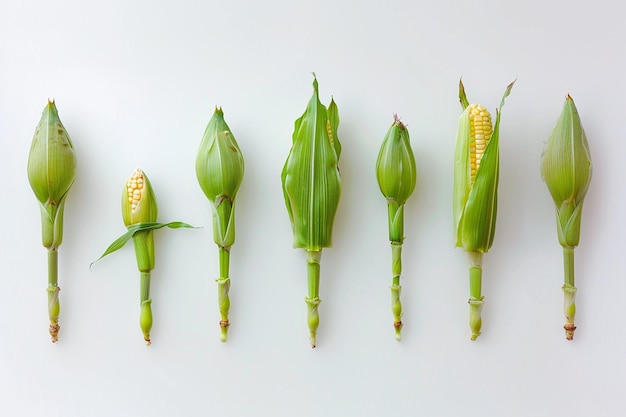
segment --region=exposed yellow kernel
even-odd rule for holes
[[[470,104],[469,108],[470,118],[470,166],[470,174],[472,183],[480,166],[480,163],[492,134],[492,123],[490,113],[482,106],[478,104]]]
[[[128,200],[132,210],[136,209],[138,204],[141,199],[144,184],[143,173],[140,169],[136,169],[128,180],[126,185],[127,187]]]
[[[330,120],[327,120],[326,127],[327,132],[329,139],[329,143],[330,141],[331,145],[334,145],[334,139],[331,125]]]

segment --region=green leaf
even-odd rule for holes
[[[469,105],[470,104],[467,98],[462,80],[460,78],[459,85],[459,100],[464,111]]]
[[[173,229],[184,228],[195,228],[197,227],[181,222],[171,222],[169,223],[139,223],[128,226],[127,231],[110,245],[100,257],[90,264],[90,268],[96,262],[108,255],[120,249],[137,233],[143,231],[157,230],[164,227],[168,227]]]

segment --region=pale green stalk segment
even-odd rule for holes
[[[552,132],[545,145],[541,162],[541,173],[554,202],[556,210],[557,231],[559,242],[563,248],[564,268],[564,307],[566,319],[564,327],[567,340],[572,340],[576,327],[574,323],[576,309],[575,302],[576,291],[574,275],[574,249],[579,243],[583,203],[591,180],[592,172],[592,165],[587,138],[578,112],[572,98],[567,95],[562,111]]]
[[[307,319],[309,330],[309,339],[311,347],[315,348],[317,343],[316,341],[317,331],[319,324],[319,316],[318,307],[321,301],[319,297],[320,271],[320,267],[321,251],[307,251],[307,269],[308,295],[305,299],[308,308]]]
[[[58,250],[55,248],[52,249],[48,249],[48,283],[47,292],[48,296],[49,328],[53,343],[58,341],[59,321],[60,309],[59,296],[60,288],[58,284]]]
[[[566,320],[564,326],[567,341],[568,340],[573,340],[574,332],[577,329],[574,323],[576,311],[575,298],[577,290],[575,286],[574,263],[574,248],[563,247],[564,271],[564,284],[562,288],[564,293],[564,312]]]
[[[48,249],[48,308],[50,325],[49,330],[53,343],[58,342],[60,304],[59,303],[58,268],[58,249],[63,239],[63,226],[64,210],[66,198],[75,178],[76,166],[76,157],[72,142],[60,119],[54,102],[49,101],[36,128],[32,142],[28,160],[27,171],[30,185],[40,205],[42,232],[42,245]]]
[[[478,252],[470,252],[470,267],[469,271],[470,283],[470,297],[468,301],[470,309],[469,320],[470,328],[472,333],[471,338],[474,342],[481,333],[482,321],[481,313],[484,301],[484,296],[482,296],[482,253]]]
[[[394,322],[393,324],[396,341],[401,341],[401,330],[403,325],[402,320],[402,306],[400,296],[402,287],[400,284],[400,280],[402,269],[402,260],[401,256],[402,252],[402,244],[391,242],[392,262],[392,285],[390,286],[391,294],[391,305]]]
[[[488,252],[494,242],[497,210],[497,197],[499,178],[499,133],[501,110],[515,82],[514,80],[506,88],[496,113],[496,120],[492,129],[490,116],[486,109],[481,106],[469,103],[463,84],[459,82],[459,98],[463,111],[459,120],[455,152],[453,212],[456,246],[461,247],[470,254],[470,324],[473,341],[480,335],[482,324],[481,312],[484,298],[481,293],[482,283],[482,254]],[[476,124],[485,134],[479,138],[477,133],[479,129]]]
[[[219,251],[220,277],[216,281],[218,285],[218,302],[220,313],[220,339],[223,343],[227,341],[227,334],[230,323],[229,318],[230,303],[229,292],[231,282],[229,276],[229,260],[230,250],[220,246]]]
[[[410,143],[409,131],[395,114],[394,121],[383,140],[376,163],[376,171],[379,187],[388,204],[388,229],[392,252],[392,272],[391,299],[395,336],[398,342],[401,338],[402,320],[402,306],[400,298],[401,289],[400,280],[402,268],[401,256],[402,246],[404,239],[404,208],[406,202],[413,192],[417,181],[417,173],[415,159]]]
[[[308,319],[311,345],[315,348],[317,328],[319,324],[318,306],[320,301],[319,296],[319,260],[322,248],[332,246],[332,230],[341,192],[341,180],[338,168],[338,163],[341,147],[337,134],[339,119],[336,103],[332,100],[328,109],[319,101],[318,84],[314,75],[313,87],[314,92],[303,115],[295,121],[291,150],[282,171],[281,177],[284,197],[293,232],[293,247],[304,248],[308,255],[309,294],[306,300],[308,307]]]
[[[235,241],[235,212],[236,194],[242,182],[245,168],[242,154],[238,144],[223,116],[222,108],[216,108],[213,115],[206,128],[198,152],[196,160],[196,172],[198,181],[204,193],[211,203],[214,240],[219,249],[220,276],[216,281],[218,285],[218,300],[220,312],[220,340],[226,343],[228,329],[230,325],[228,314],[230,307],[229,291],[230,287],[229,266],[230,250]]]
[[[140,271],[140,325],[147,347],[151,345],[150,332],[152,327],[153,321],[151,306],[152,301],[150,297],[150,291],[151,271]]]

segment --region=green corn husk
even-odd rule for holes
[[[75,178],[76,166],[76,157],[71,139],[60,119],[54,101],[49,101],[43,112],[33,138],[29,156],[27,169],[29,182],[40,205],[42,230],[42,244],[48,251],[48,292],[49,330],[53,344],[58,341],[60,305],[59,301],[58,268],[58,249],[62,242],[63,234],[63,218],[66,198]]]
[[[499,176],[499,130],[501,109],[515,82],[507,86],[498,109],[495,124],[491,132],[491,117],[484,107],[477,105],[471,105],[467,99],[462,82],[459,82],[459,96],[463,111],[460,117],[456,143],[455,157],[453,209],[456,234],[456,246],[461,247],[468,253],[470,262],[470,327],[472,332],[471,339],[475,340],[480,334],[482,323],[481,315],[484,298],[481,293],[482,281],[482,255],[488,251],[492,245],[495,233],[497,206],[497,191]],[[487,139],[482,152],[477,151],[480,146],[476,140],[472,127],[474,123],[474,111],[479,111],[476,115],[484,119]]]
[[[314,92],[303,115],[295,121],[292,146],[281,175],[284,197],[294,236],[293,248],[304,248],[307,254],[308,295],[305,299],[308,309],[308,322],[311,346],[316,347],[316,337],[319,320],[318,306],[320,302],[319,293],[320,261],[322,248],[332,246],[332,228],[341,193],[341,180],[338,168],[341,146],[337,136],[339,117],[337,107],[333,99],[327,108],[319,101],[318,84],[314,74],[313,88]]]
[[[152,327],[153,321],[151,306],[150,290],[151,272],[155,266],[154,240],[153,231],[164,227],[174,228],[194,228],[183,222],[157,223],[158,208],[156,199],[149,179],[141,169],[136,169],[127,181],[123,189],[121,205],[122,209],[122,216],[127,232],[114,241],[95,262],[120,249],[132,238],[134,245],[137,264],[140,274],[140,325],[147,347],[151,344],[150,332]]]
[[[576,328],[574,322],[576,309],[575,302],[576,289],[574,275],[574,248],[579,245],[581,218],[584,199],[592,176],[592,165],[588,142],[577,110],[572,98],[568,95],[559,118],[550,136],[546,142],[541,161],[541,173],[554,202],[556,210],[557,228],[559,242],[563,248],[564,262],[564,309],[566,320],[564,327],[567,340],[573,340],[574,332]]]
[[[229,260],[230,250],[235,241],[235,197],[243,179],[244,171],[244,161],[239,146],[224,119],[222,110],[217,107],[205,131],[199,149],[196,161],[196,172],[198,181],[204,193],[211,203],[213,223],[214,242],[219,246],[220,277],[216,281],[218,285],[218,300],[221,318],[220,323],[221,334],[220,341],[226,342],[228,329],[230,324],[229,319],[230,300],[229,295],[230,282],[229,271]]]
[[[404,237],[404,205],[413,192],[417,181],[417,173],[415,160],[410,143],[409,133],[405,125],[394,114],[394,122],[387,132],[380,149],[376,165],[377,180],[381,191],[387,200],[388,210],[388,221],[389,239],[391,243],[392,255],[392,280],[391,291],[392,309],[394,320],[395,337],[399,342],[401,338],[402,320],[402,307],[400,297],[401,290],[400,279],[402,267],[401,254]]]

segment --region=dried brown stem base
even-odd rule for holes
[[[564,326],[566,338],[569,341],[573,340],[574,334],[575,329],[577,328],[572,321],[572,323],[567,322]]]
[[[58,324],[58,320],[51,320],[51,322],[49,326],[49,332],[51,336],[51,340],[53,344],[54,343],[58,342],[58,334],[60,329],[60,325]]]

